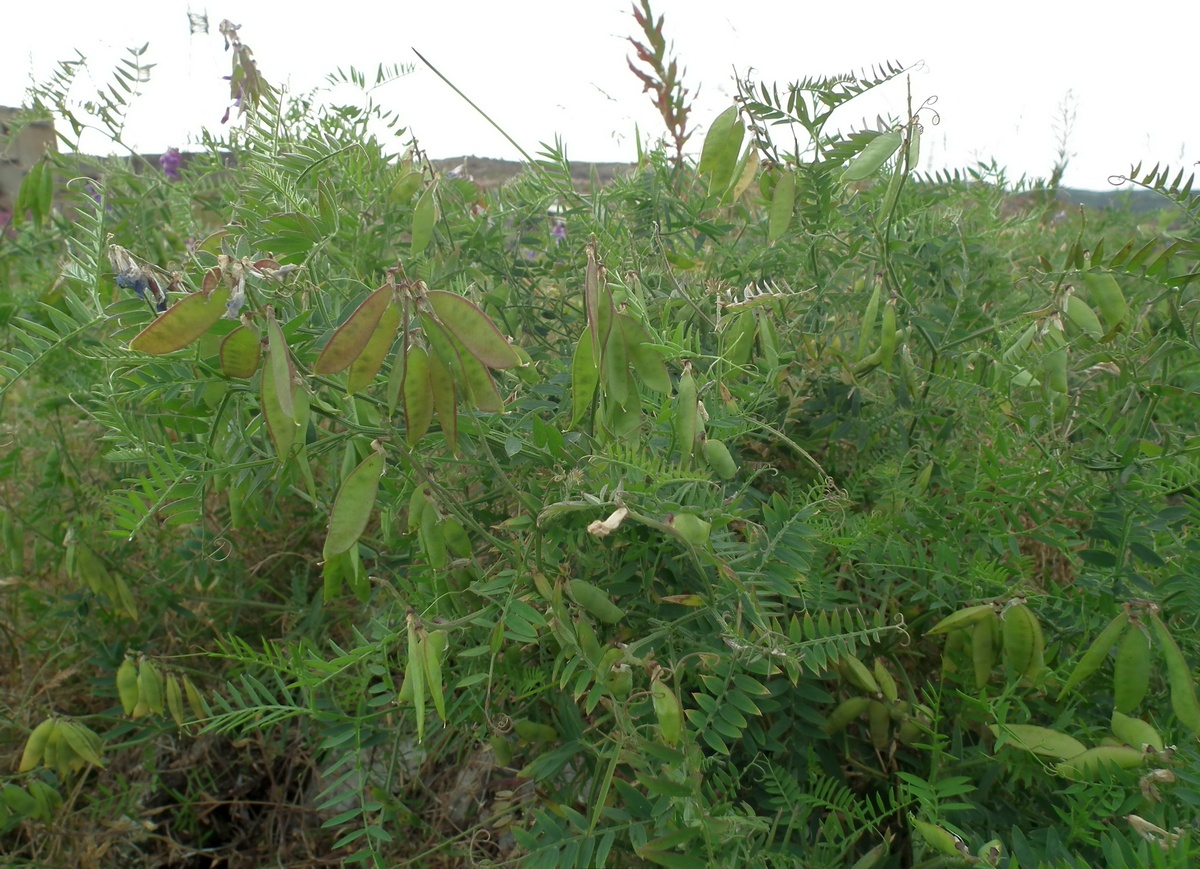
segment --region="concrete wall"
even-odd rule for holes
[[[22,127],[15,122],[21,109],[0,106],[0,180],[0,208],[10,211],[23,178],[28,171],[48,151],[57,149],[53,121],[35,121]]]

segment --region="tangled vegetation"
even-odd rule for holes
[[[234,33],[231,97],[246,123],[169,168],[96,159],[86,185],[53,153],[24,183],[15,223],[0,240],[0,485],[4,548],[0,609],[0,851],[10,866],[518,865],[555,866],[1051,867],[1196,866],[1199,570],[1200,209],[1182,172],[1132,170],[1129,181],[1163,196],[1164,217],[1066,210],[1045,185],[1015,191],[995,166],[929,177],[914,171],[928,107],[846,133],[830,126],[861,93],[905,84],[903,65],[779,86],[746,80],[689,161],[688,92],[646,1],[630,64],[661,110],[667,133],[629,176],[581,193],[560,146],[546,146],[520,177],[485,197],[467,178],[439,175],[370,92],[402,70],[338,73],[363,91],[360,105],[322,106],[274,92]],[[136,52],[89,108],[115,141],[144,69]],[[35,96],[35,110],[64,113],[76,137],[86,122],[64,100],[81,67],[67,63]]]

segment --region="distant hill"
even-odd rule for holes
[[[445,173],[462,166],[461,171],[472,178],[482,189],[490,191],[522,173],[524,163],[469,155],[452,158],[431,160],[437,171]],[[634,170],[636,163],[591,163],[583,161],[571,161],[572,182],[577,190],[588,190],[594,177],[603,186],[619,176],[629,174]]]
[[[1167,201],[1153,192],[1142,190],[1126,190],[1094,191],[1069,188],[1059,188],[1059,199],[1073,205],[1082,205],[1096,210],[1111,209],[1127,210],[1133,214],[1152,213],[1170,205]],[[439,171],[446,172],[459,167],[485,190],[491,190],[521,173],[523,163],[470,155],[431,161]],[[593,163],[582,161],[572,161],[572,180],[577,189],[587,189],[594,174],[602,185],[617,177],[634,171],[635,163]]]
[[[1095,191],[1060,188],[1059,198],[1067,200],[1074,204],[1099,210],[1110,209],[1126,210],[1132,214],[1143,214],[1157,211],[1170,206],[1169,201],[1154,192],[1140,189],[1104,191]]]

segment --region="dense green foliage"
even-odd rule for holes
[[[1200,546],[1197,300],[1200,212],[1182,175],[1134,170],[1132,181],[1162,193],[1173,222],[1138,226],[1122,213],[1059,213],[1051,196],[1015,197],[995,167],[930,178],[913,172],[925,108],[871,130],[834,133],[830,115],[865,91],[904,85],[901,66],[777,88],[748,81],[689,163],[686,98],[648,5],[642,5],[641,81],[659,92],[671,143],[645,152],[635,172],[600,190],[576,191],[561,147],[547,147],[521,177],[485,198],[468,179],[439,176],[364,88],[358,107],[280,101],[240,52],[233,77],[247,123],[170,175],[121,160],[97,161],[88,190],[53,158],[60,209],[26,191],[30,219],[0,238],[5,566],[0,634],[11,669],[0,700],[0,732],[13,762],[0,793],[0,848],[13,865],[305,865],[320,858],[387,866],[457,860],[543,866],[1194,866],[1200,787],[1196,740]],[[37,98],[56,110],[77,69],[67,65]],[[96,105],[118,141],[123,107],[116,88]],[[130,290],[161,286],[175,306],[162,316]],[[409,379],[424,364],[458,380],[447,405],[431,373]],[[1076,667],[1107,624],[1111,647],[1095,649],[1090,676]],[[244,285],[241,321],[216,317]],[[117,83],[141,81],[136,54]],[[480,310],[520,351],[486,330]]]

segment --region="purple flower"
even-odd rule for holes
[[[566,240],[566,224],[560,221],[555,221],[551,229],[550,233],[556,244]]]
[[[179,169],[182,163],[182,156],[178,148],[171,148],[158,159],[166,177],[172,181],[176,181],[180,180]]]

